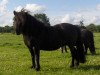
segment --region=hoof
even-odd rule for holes
[[[36,67],[34,66],[29,67],[32,69]]]
[[[75,65],[74,68],[78,68],[79,65]]]
[[[92,55],[96,55],[96,52],[91,52]]]
[[[77,66],[70,66],[71,69],[75,69],[79,67]]]
[[[87,52],[83,53],[86,55],[87,55]]]
[[[74,68],[74,65],[70,65],[70,68]]]
[[[36,71],[40,71],[40,68],[36,68]]]

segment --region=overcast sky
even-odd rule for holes
[[[53,25],[58,24],[56,23],[61,23],[65,22],[75,24],[79,24],[79,21],[82,20],[83,20],[86,25],[90,24],[91,23],[100,24],[100,0],[0,0],[0,26],[10,25],[11,26],[13,22],[13,19],[12,21],[14,14],[13,16],[13,12],[14,10],[19,11],[23,8],[27,9],[27,10],[32,12],[33,13],[46,13],[47,15],[50,19],[50,23]]]

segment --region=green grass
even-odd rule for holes
[[[68,66],[70,66],[71,57],[70,52],[69,50],[68,53],[61,53],[60,49],[59,49],[55,51],[41,51],[40,54],[40,59],[41,71],[37,72],[33,69],[32,69],[29,67],[33,64],[31,64],[31,58],[30,54],[28,50],[24,44],[23,41],[22,36],[18,36],[13,34],[0,34],[0,75],[99,75],[100,73],[100,33],[96,33],[94,34],[96,50],[97,54],[93,56],[91,55],[89,51],[88,50],[87,61],[85,64],[79,64],[81,65],[77,68],[72,69]]]

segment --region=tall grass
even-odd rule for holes
[[[29,67],[33,64],[31,64],[31,59],[30,54],[26,46],[24,45],[23,40],[21,35],[19,36],[12,34],[0,34],[0,75],[99,75],[100,73],[100,33],[95,33],[94,36],[95,40],[96,52],[98,54],[94,55],[91,55],[91,54],[88,50],[87,61],[85,64],[79,64],[81,65],[77,68],[74,68],[72,69],[69,67],[71,59],[70,51],[68,49],[68,53],[61,53],[60,49],[56,50],[57,51],[53,51],[47,52],[49,51],[42,51],[41,49],[40,56],[40,60],[41,70],[38,72],[37,72],[33,69],[32,69]]]

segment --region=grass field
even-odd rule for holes
[[[89,51],[88,50],[87,61],[85,64],[79,64],[81,65],[77,68],[72,69],[69,67],[71,59],[70,53],[68,50],[68,53],[61,53],[60,49],[59,49],[55,51],[51,51],[49,52],[45,51],[41,51],[40,55],[40,59],[41,71],[37,72],[33,69],[30,68],[31,64],[31,59],[30,54],[28,50],[24,44],[23,41],[22,36],[18,36],[13,34],[0,34],[0,75],[100,75],[100,33],[95,33],[94,36],[95,40],[96,52],[97,54],[93,56],[91,55]]]

